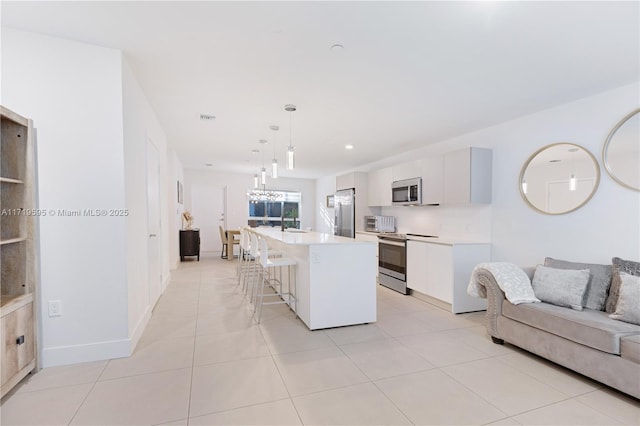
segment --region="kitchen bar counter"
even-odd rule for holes
[[[358,245],[363,243],[352,238],[337,236],[330,234],[308,231],[297,230],[293,231],[281,231],[280,228],[272,227],[258,227],[253,230],[264,236],[286,244],[299,245],[314,245],[319,244],[323,245],[328,244],[339,244]]]
[[[276,228],[254,228],[253,231],[268,239],[269,246],[282,252],[283,256],[293,258],[297,261],[296,271],[298,304],[297,309],[300,318],[310,330],[376,322],[376,243],[361,241],[349,238],[314,232],[283,232]],[[287,291],[288,284],[286,270],[283,270],[283,291]]]

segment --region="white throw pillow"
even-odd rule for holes
[[[623,272],[619,272],[620,278],[620,284],[618,292],[618,298],[615,310],[610,316],[610,318],[638,325],[640,325],[640,277],[631,275]]]
[[[536,297],[543,301],[554,305],[568,307],[572,309],[581,311],[585,303],[585,296],[590,277],[590,269],[585,269],[581,270],[559,269],[538,265],[536,269],[532,283],[533,290]]]

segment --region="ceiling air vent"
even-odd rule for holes
[[[201,121],[213,121],[215,120],[215,116],[213,115],[203,114],[199,114],[199,117]]]

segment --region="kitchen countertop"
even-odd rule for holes
[[[490,241],[480,239],[460,237],[449,236],[427,237],[415,236],[407,235],[407,240],[426,242],[447,245],[472,244],[490,244]],[[356,231],[356,234],[362,234],[376,236],[384,235],[385,233],[372,232],[368,231]]]
[[[330,234],[308,231],[303,231],[293,232],[287,231],[283,232],[279,228],[271,227],[261,227],[251,229],[255,232],[266,237],[271,238],[286,244],[297,245],[353,245],[372,244],[371,242],[363,241],[359,241],[352,238],[337,236]]]

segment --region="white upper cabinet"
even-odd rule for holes
[[[410,162],[399,164],[392,167],[392,181],[396,181],[421,177],[421,160],[416,160]]]
[[[422,190],[422,204],[429,205],[433,205],[442,204],[443,190],[443,157],[439,155],[422,159],[421,164]]]
[[[368,206],[375,207],[388,206],[392,206],[391,188],[392,180],[393,182],[392,167],[381,169],[368,172]]]
[[[492,197],[492,150],[481,148],[466,148],[444,154],[443,167],[443,204],[490,204]]]
[[[356,172],[353,172],[342,175],[336,177],[336,190],[343,190],[345,189],[356,188]]]

